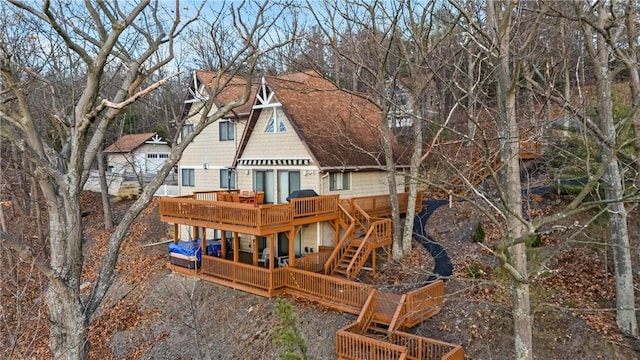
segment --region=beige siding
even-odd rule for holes
[[[322,178],[322,195],[338,194],[342,198],[349,198],[365,196],[383,195],[389,193],[387,173],[384,171],[370,171],[368,172],[350,172],[351,182],[350,190],[334,191],[329,191],[329,177],[326,172],[327,177]],[[397,188],[399,192],[404,192],[404,177],[401,175],[397,175],[396,180],[398,185]]]
[[[235,123],[235,129],[234,140],[228,141],[219,141],[219,122],[217,121],[205,128],[189,145],[185,150],[179,163],[179,176],[181,176],[181,169],[195,169],[195,187],[181,187],[180,192],[181,195],[191,194],[194,191],[202,191],[220,189],[220,170],[228,167],[232,165],[236,150],[239,145],[241,137],[246,125],[246,120]],[[193,104],[190,116],[186,122],[194,124],[199,121],[200,115],[198,111],[201,107],[197,104]],[[210,113],[214,113],[217,109],[213,108]]]
[[[249,159],[259,159],[270,158],[274,159],[283,158],[310,158],[309,154],[299,137],[298,137],[288,119],[284,117],[284,123],[287,129],[286,132],[265,133],[264,130],[271,115],[271,108],[261,110],[262,111],[245,149],[242,154],[242,158]],[[284,116],[279,108],[278,116]]]

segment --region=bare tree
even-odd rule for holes
[[[392,210],[393,232],[392,255],[395,260],[403,257],[402,232],[397,193],[397,185],[395,164],[399,154],[394,154],[394,136],[388,125],[388,120],[394,106],[392,95],[394,91],[389,89],[389,84],[395,84],[400,74],[400,59],[397,53],[397,29],[403,9],[401,3],[385,3],[381,1],[353,1],[345,2],[326,0],[319,7],[317,3],[306,5],[316,21],[317,27],[328,41],[328,45],[336,58],[343,64],[339,72],[334,69],[337,85],[341,86],[339,79],[347,77],[345,70],[351,71],[351,90],[369,94],[381,110],[380,122],[381,148],[384,158],[383,168],[387,171],[391,206]]]
[[[156,2],[141,1],[132,5],[115,2],[85,2],[83,8],[73,2],[45,2],[40,8],[15,0],[10,0],[12,15],[28,19],[46,32],[33,34],[36,38],[47,34],[45,41],[50,45],[42,50],[55,49],[61,51],[53,55],[65,55],[69,62],[60,65],[67,73],[77,76],[70,96],[55,92],[47,94],[51,99],[63,99],[68,102],[53,106],[43,113],[36,114],[30,100],[33,94],[27,81],[48,84],[45,77],[32,71],[28,58],[23,58],[14,44],[3,41],[0,45],[0,69],[2,74],[0,108],[0,136],[24,153],[34,168],[34,175],[48,207],[50,259],[39,257],[29,246],[7,232],[0,233],[0,243],[8,246],[25,259],[31,259],[36,267],[48,280],[45,299],[49,312],[51,353],[54,358],[86,358],[88,354],[87,332],[91,317],[101,303],[114,278],[114,269],[121,246],[133,221],[151,201],[155,191],[176,163],[187,144],[207,126],[248,100],[251,81],[247,80],[244,95],[227,103],[213,105],[214,93],[202,118],[185,140],[173,148],[166,163],[117,225],[112,233],[90,296],[84,298],[80,293],[80,282],[83,266],[83,244],[80,194],[89,174],[90,167],[103,143],[107,128],[126,107],[145,97],[166,83],[169,78],[155,79],[150,85],[144,82],[172,61],[175,41],[190,21],[182,22],[180,3],[168,9]],[[217,68],[222,73],[238,74],[239,68],[232,65],[241,63],[243,74],[250,77],[261,54],[279,43],[273,42],[264,47],[259,44],[286,7],[265,4],[251,3],[223,9],[231,15],[230,25],[238,32],[239,45],[231,61]],[[108,98],[102,91],[108,67],[122,75],[118,91]],[[57,127],[57,137],[53,139],[40,129],[43,125]],[[249,22],[242,16],[242,6],[251,6],[255,14]],[[220,79],[219,89],[223,89],[227,84]]]

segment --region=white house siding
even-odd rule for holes
[[[153,165],[149,166],[147,158],[147,154],[170,154],[171,149],[168,145],[152,144],[144,144],[135,150],[137,168],[142,170],[143,173],[156,173],[163,166],[167,159],[168,158],[164,158],[154,159],[157,165]]]
[[[114,153],[107,155],[107,163],[111,171],[117,173],[132,173],[133,169],[131,165],[133,162],[133,158],[132,154],[128,153]]]

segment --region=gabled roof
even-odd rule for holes
[[[200,83],[205,85],[207,90],[208,96],[213,96],[216,106],[223,106],[234,100],[242,98],[247,85],[246,78],[239,76],[235,76],[223,75],[218,78],[218,73],[210,71],[198,70],[195,75]],[[233,110],[233,114],[224,117],[238,116],[243,117],[247,117],[251,111],[256,93],[256,84],[253,85],[247,102],[239,107]]]
[[[359,96],[340,89],[315,71],[304,72],[265,78],[265,84],[274,94],[297,134],[307,148],[319,168],[325,171],[336,171],[378,169],[385,164],[381,125],[386,126],[386,122],[381,122],[381,109],[364,96]],[[237,155],[236,162],[239,160],[262,109],[256,108],[252,114]]]
[[[113,144],[106,148],[103,152],[106,153],[128,153],[133,151],[144,144],[149,140],[157,136],[157,133],[154,132],[150,133],[146,133],[125,135],[120,138]],[[157,143],[162,144],[166,144],[166,142],[162,142],[154,141]]]

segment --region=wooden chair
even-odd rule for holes
[[[257,192],[256,195],[256,203],[259,204],[264,204],[264,192]]]

